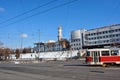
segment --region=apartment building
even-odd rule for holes
[[[93,29],[89,30],[76,30],[71,32],[71,44],[72,50],[78,50],[82,48],[101,48],[107,46],[119,46],[120,42],[120,24],[116,24],[114,25],[106,26]]]
[[[70,38],[71,48],[73,50],[78,50],[82,49],[82,46],[84,46],[84,42],[85,40],[84,35],[85,37],[85,31],[87,30],[84,29],[80,29],[82,30],[76,30],[71,32],[71,40]]]

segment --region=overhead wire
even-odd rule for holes
[[[79,0],[71,0],[73,1],[69,1],[59,5],[53,7],[42,11],[29,16],[23,18],[11,23],[6,25],[6,27],[11,25],[25,20],[32,17],[40,14],[45,13],[57,8],[70,4]]]
[[[4,21],[0,22],[0,25],[12,20],[24,15],[31,12],[32,11],[36,10],[40,8],[48,5],[53,3],[57,1],[58,0],[54,0],[50,1],[46,3],[32,9],[24,12],[20,14],[10,18]]]

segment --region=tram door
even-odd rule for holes
[[[96,63],[100,61],[99,59],[100,55],[100,52],[98,51],[93,51],[91,52],[92,60],[92,61]]]

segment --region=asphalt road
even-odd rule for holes
[[[111,67],[105,68],[98,66],[87,66],[82,63],[82,61],[78,60],[71,60],[69,61],[57,61],[43,62],[32,64],[0,64],[0,80],[120,80],[120,67]]]

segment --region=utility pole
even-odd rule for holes
[[[37,56],[38,60],[40,57],[40,28],[38,31],[38,58]]]
[[[38,40],[39,44],[38,42],[39,50],[38,52],[40,52],[40,28],[38,31],[39,42]]]
[[[22,54],[23,42],[23,38],[27,38],[27,34],[23,33],[22,32],[20,36],[21,38],[21,52]]]
[[[21,33],[21,52],[20,52],[22,55],[22,51],[23,41],[23,33]]]

